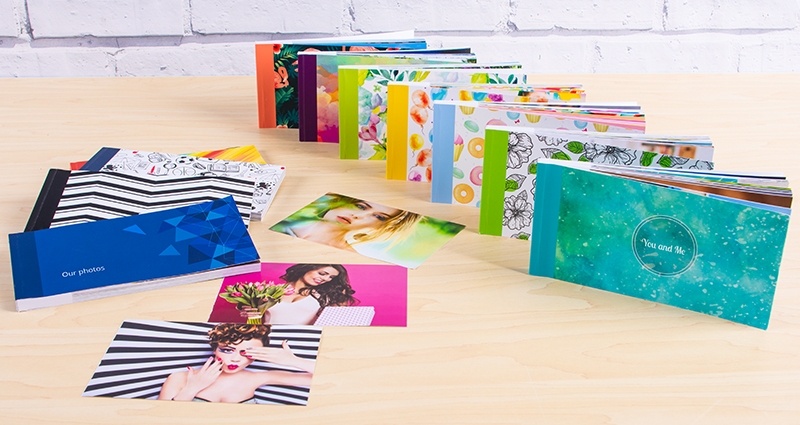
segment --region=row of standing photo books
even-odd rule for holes
[[[257,69],[259,92],[274,91],[273,105],[259,101],[259,116],[274,115],[275,121],[259,120],[260,127],[299,127],[299,141],[338,142],[341,159],[386,160],[386,178],[431,184],[431,201],[479,208],[479,233],[532,240],[530,272],[705,313],[760,328],[768,324],[790,211],[791,191],[783,174],[714,171],[714,147],[709,136],[645,134],[645,114],[635,102],[587,103],[587,95],[580,84],[532,84],[519,63],[482,64],[465,48],[419,50],[421,46],[370,46],[353,39],[345,42],[303,40],[295,42],[265,43],[256,47],[256,56],[270,56],[270,66]],[[603,185],[590,188],[599,195],[581,208],[599,216],[570,223],[576,204],[555,201],[557,197],[583,187],[563,179],[543,179],[541,170],[565,167],[564,175],[580,174],[589,181],[601,181],[606,176],[640,184],[642,188],[610,191]],[[739,211],[723,223],[717,217]],[[297,104],[298,116],[286,107]],[[300,93],[292,102],[285,102],[294,93]],[[625,258],[628,262],[607,260]]]

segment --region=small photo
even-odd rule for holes
[[[271,263],[263,262],[260,272],[224,277],[208,322],[259,323],[278,325],[361,326],[407,326],[407,268],[394,265],[295,263]]]
[[[85,396],[178,401],[294,405],[307,405],[311,383],[322,331],[320,327],[306,326],[279,326],[233,323],[196,323],[153,321],[124,321],[82,395]]]
[[[417,267],[463,229],[463,225],[376,203],[335,193],[327,193],[273,226],[269,229],[299,238],[359,253],[366,256],[413,269]]]

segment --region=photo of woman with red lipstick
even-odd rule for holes
[[[300,210],[272,226],[272,230],[296,237],[346,250],[359,252],[364,255],[412,268],[416,267],[427,257],[461,230],[464,226],[381,204],[335,193],[327,193]]]
[[[258,325],[223,323],[217,325],[208,332],[209,343],[213,351],[212,356],[200,367],[193,368],[188,365],[186,371],[172,373],[163,384],[158,398],[162,400],[243,403],[256,403],[255,394],[256,389],[265,385],[310,386],[314,364],[313,361],[300,358],[293,354],[285,340],[280,348],[268,348],[270,325]],[[259,360],[293,367],[303,372],[277,371],[258,372],[245,369],[255,360]]]
[[[322,332],[322,327],[195,322],[171,322],[146,320],[124,321],[82,395],[90,397],[130,398],[206,402],[306,405]]]

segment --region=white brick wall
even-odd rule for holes
[[[166,35],[179,36],[184,34],[183,18],[184,10],[183,0],[27,0],[28,9],[33,38],[65,38],[86,36],[105,37],[121,37],[162,36]]]
[[[7,37],[14,38],[20,35],[20,31],[18,25],[19,20],[17,16],[18,14],[17,5],[15,0],[0,0],[0,39]]]
[[[800,0],[329,0],[0,0],[0,77],[73,76],[244,75],[254,74],[253,42],[259,41],[415,29],[434,46],[471,46],[482,62],[521,61],[530,71],[549,73],[583,73],[692,72],[715,73],[750,72],[800,72]]]

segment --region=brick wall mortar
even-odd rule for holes
[[[353,34],[414,28],[434,46],[472,46],[481,62],[518,61],[534,72],[579,73],[698,72],[707,73],[764,72],[800,72],[800,0],[573,0],[562,2],[547,0],[418,0],[411,2],[391,0],[169,0],[0,0],[0,77],[79,76],[240,75],[254,74],[253,43],[259,41]]]

